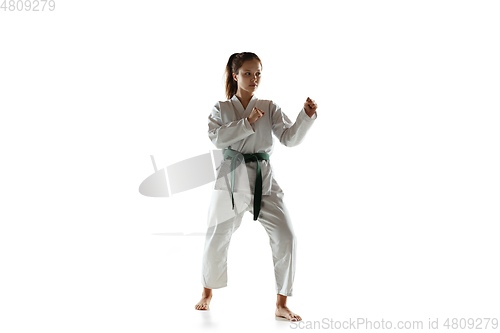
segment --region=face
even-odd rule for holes
[[[237,75],[233,72],[233,78],[237,81],[238,85],[238,89],[245,90],[252,94],[257,88],[260,82],[261,74],[261,66],[259,61],[255,59],[245,61],[239,69]]]

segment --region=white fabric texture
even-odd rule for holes
[[[288,211],[283,201],[284,193],[277,183],[273,178],[271,194],[262,197],[260,214],[258,220],[265,229],[269,237],[274,267],[276,286],[276,293],[286,296],[292,296],[295,270],[297,241]],[[227,258],[229,245],[232,235],[240,226],[244,213],[249,210],[253,216],[253,196],[245,195],[249,201],[241,210],[237,210],[233,216],[222,216],[221,212],[216,208],[222,206],[231,206],[230,192],[222,191],[213,191],[209,220],[211,223],[207,229],[202,265],[202,284],[205,288],[214,289],[222,288],[227,286]],[[213,223],[216,218],[222,219],[219,223]],[[228,217],[225,221],[221,221],[224,217]],[[223,213],[228,211],[224,208]]]
[[[268,153],[271,159],[274,146],[274,134],[281,144],[290,147],[300,144],[304,139],[307,132],[317,118],[316,112],[311,118],[306,113],[303,107],[299,113],[294,124],[273,100],[260,100],[254,95],[245,110],[236,95],[228,101],[220,101],[215,104],[208,118],[209,137],[218,149],[229,148],[244,153],[252,153],[263,152]],[[235,184],[234,192],[244,191],[248,193],[247,185],[250,185],[250,193],[253,193],[256,174],[257,162],[247,162],[244,177],[249,177],[249,184],[243,183],[241,188],[237,180]],[[262,177],[262,195],[269,195],[271,190],[272,168],[270,161],[262,160],[260,162]],[[227,185],[222,176],[229,172],[231,160],[224,160],[217,168],[217,176],[214,186],[214,190],[228,190]],[[252,124],[249,123],[247,118],[250,114],[254,106],[260,109],[266,114]],[[241,177],[241,173],[236,172],[234,177]],[[244,172],[245,168],[240,171]]]
[[[217,102],[208,118],[208,133],[210,139],[218,149],[230,148],[244,154],[263,152],[268,153],[271,161],[274,143],[273,135],[285,146],[292,147],[302,143],[307,132],[317,118],[316,114],[309,118],[303,107],[293,124],[277,104],[270,100],[260,100],[254,95],[245,109],[237,97],[233,96],[230,100]],[[230,160],[222,160],[217,169],[217,174],[208,215],[207,231],[202,264],[202,284],[205,288],[216,289],[227,286],[227,253],[232,234],[240,226],[244,213],[248,211],[253,215],[253,196],[255,184],[257,161],[239,163],[235,171],[234,196],[234,210],[232,210]],[[257,220],[262,224],[269,236],[274,265],[277,293],[286,296],[292,296],[297,242],[292,223],[283,199],[284,193],[273,176],[271,162],[261,159],[262,187],[261,209]],[[255,106],[266,113],[251,125],[247,118]]]

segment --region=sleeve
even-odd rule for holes
[[[230,145],[247,137],[255,132],[253,127],[246,118],[241,119],[223,124],[222,122],[220,104],[218,101],[214,106],[211,113],[208,118],[208,134],[210,139],[218,149],[225,148]]]
[[[285,113],[283,113],[280,107],[275,102],[271,101],[270,109],[271,111],[272,129],[274,134],[283,145],[290,147],[296,146],[302,142],[307,132],[317,118],[316,112],[311,118],[306,114],[304,108],[300,111],[294,124],[292,123]]]

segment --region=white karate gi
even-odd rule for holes
[[[274,178],[271,164],[274,140],[272,133],[286,146],[295,146],[302,142],[307,132],[317,117],[316,113],[310,118],[303,107],[293,124],[278,105],[270,100],[260,100],[254,95],[245,110],[237,97],[233,96],[230,100],[216,102],[208,119],[209,137],[217,148],[230,148],[245,154],[249,153],[264,152],[269,154],[270,160],[259,160],[262,176],[262,194],[261,207],[258,219],[269,235],[274,265],[277,293],[286,296],[292,296],[297,242],[289,214],[283,200],[284,193]],[[230,158],[222,161],[217,170],[217,175],[208,216],[208,225],[202,264],[202,284],[205,288],[216,289],[227,286],[227,256],[230,238],[240,225],[244,213],[249,210],[253,215],[253,199],[257,162],[242,163],[235,169],[234,200],[234,211],[231,202]],[[247,118],[255,106],[266,113],[251,125]]]

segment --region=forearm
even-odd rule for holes
[[[316,115],[310,117],[306,113],[304,107],[299,113],[295,122],[292,126],[284,130],[280,138],[280,142],[285,146],[292,147],[297,145],[301,143],[304,139],[307,132],[314,122]]]
[[[254,129],[247,118],[244,118],[239,120],[227,123],[222,125],[214,124],[210,124],[208,133],[210,139],[216,147],[220,149],[225,148],[230,145],[245,138],[251,134],[256,133]]]

